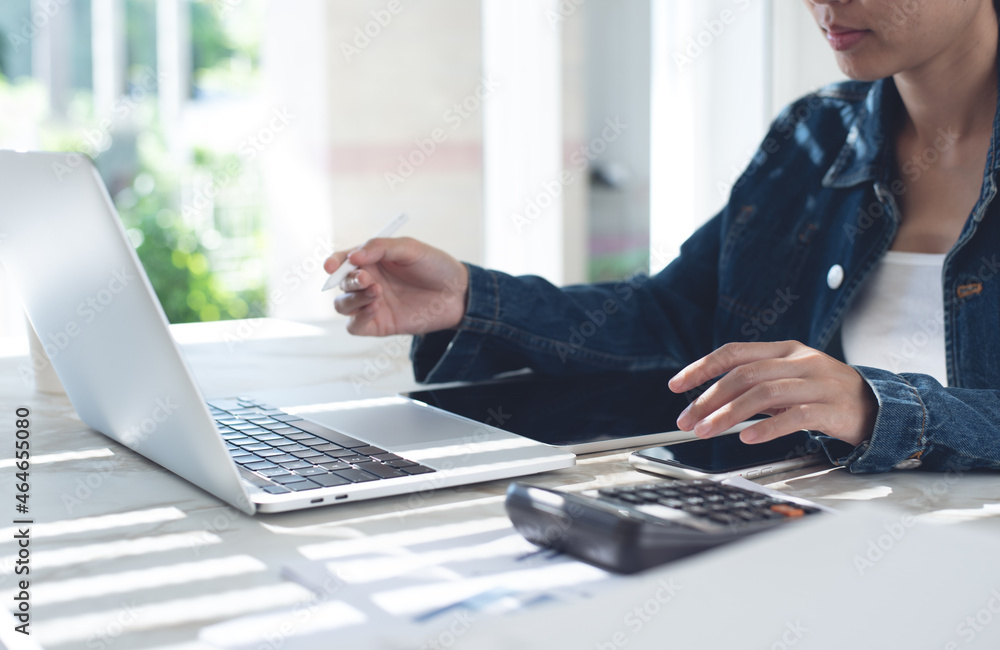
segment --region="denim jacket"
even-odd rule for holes
[[[900,221],[897,198],[906,188],[898,178],[890,124],[902,105],[892,78],[872,82],[841,82],[800,99],[782,112],[731,193],[727,206],[686,241],[679,256],[653,278],[640,275],[619,282],[557,287],[536,276],[515,277],[471,265],[467,312],[458,328],[415,338],[411,354],[417,380],[428,382],[479,379],[523,367],[550,374],[683,367],[727,342],[796,340],[844,361],[840,332],[843,319],[874,267],[893,242]],[[872,437],[857,447],[819,435],[832,461],[858,473],[918,467],[937,471],[1000,467],[1000,205],[996,202],[1000,120],[997,112],[980,195],[943,267],[944,320],[929,319],[924,328],[944,327],[948,387],[929,376],[869,367],[856,367],[878,398],[878,412]],[[939,152],[928,151],[920,160],[908,161],[899,169],[915,182]],[[919,354],[920,336],[900,343],[902,354]],[[937,148],[949,147],[951,134],[942,129]]]

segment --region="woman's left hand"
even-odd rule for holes
[[[779,342],[729,343],[688,366],[670,380],[669,387],[675,394],[691,390],[711,379],[726,374],[721,379],[691,403],[678,419],[677,425],[683,431],[693,431],[699,438],[709,438],[760,413],[773,416],[742,430],[739,437],[746,443],[764,442],[803,429],[818,431],[856,445],[871,437],[878,408],[876,397],[862,376],[853,368],[825,354],[796,341]]]

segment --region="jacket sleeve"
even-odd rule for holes
[[[718,214],[683,244],[680,255],[655,277],[639,274],[615,283],[584,284],[559,288],[536,276],[515,277],[469,265],[470,277],[466,314],[457,329],[415,336],[411,353],[416,379],[424,383],[483,379],[505,372],[526,368],[555,376],[614,370],[623,371],[682,367],[711,351],[714,313],[717,300],[718,270],[723,213]]]
[[[877,396],[879,409],[873,433],[870,439],[844,455],[844,444],[824,436],[820,437],[833,463],[847,467],[853,473],[884,472],[895,468],[961,472],[976,469],[1000,469],[1000,390],[944,387],[930,375],[911,373],[896,374],[882,369],[858,366],[856,368]]]

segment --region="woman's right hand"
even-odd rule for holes
[[[387,336],[401,334],[420,334],[457,327],[465,313],[468,284],[468,268],[449,254],[417,240],[405,238],[374,238],[353,251],[337,251],[324,262],[324,270],[331,274],[348,259],[359,268],[347,275],[340,285],[344,292],[334,299],[335,310],[350,317],[347,329],[351,334],[366,336]]]

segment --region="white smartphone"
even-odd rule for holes
[[[750,445],[739,440],[738,434],[729,434],[717,436],[710,439],[674,443],[633,452],[628,461],[638,470],[676,478],[725,478],[740,476],[750,479],[808,466],[822,464],[828,460],[819,443],[807,431],[800,431],[768,442]]]

